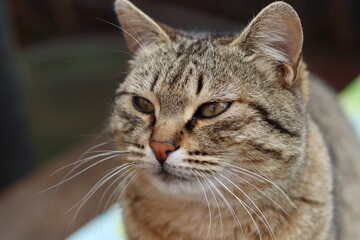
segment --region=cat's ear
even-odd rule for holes
[[[300,20],[296,12],[289,4],[282,2],[274,2],[262,10],[250,23],[243,32],[232,44],[240,44],[248,50],[270,58],[283,66],[285,76],[285,80],[288,84],[292,84],[296,76],[297,70],[301,55],[303,40],[303,34]]]
[[[134,5],[130,1],[126,0],[115,0],[115,10],[119,21],[124,32],[124,34],[129,50],[133,53],[142,48],[153,43],[170,42],[170,36],[173,30],[170,27],[157,23]]]

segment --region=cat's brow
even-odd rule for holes
[[[116,93],[115,96],[117,98],[118,98],[124,95],[134,95],[134,94],[127,91],[120,91]]]
[[[207,99],[207,102],[234,102],[238,100],[238,96],[234,94],[232,97],[230,94],[227,96],[226,96],[222,94],[220,96],[220,94],[218,95],[214,94],[214,95],[209,97],[209,99]]]

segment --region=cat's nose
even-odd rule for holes
[[[150,144],[149,144],[155,155],[158,161],[162,164],[166,161],[168,154],[175,150],[176,146],[175,148],[174,144],[167,142],[163,142],[151,141]]]

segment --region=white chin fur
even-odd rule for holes
[[[155,188],[164,193],[171,194],[175,196],[183,196],[187,194],[196,195],[203,194],[203,191],[199,183],[196,179],[192,178],[188,180],[175,179],[170,181],[165,181],[156,173],[159,171],[160,165],[157,161],[155,156],[152,150],[148,146],[145,150],[145,155],[142,159],[142,161],[147,162],[151,166],[148,170],[146,174],[149,178],[150,182]],[[187,163],[183,161],[183,159],[189,157],[184,150],[177,150],[169,155],[165,163],[168,167],[166,168],[170,174],[171,172],[171,166],[175,166],[179,169],[189,167]],[[186,178],[186,171],[188,172],[188,170],[183,170],[184,172],[184,178]],[[203,182],[203,188],[205,189],[208,187]]]

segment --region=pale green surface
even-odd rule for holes
[[[126,240],[125,235],[124,228],[121,215],[121,210],[118,205],[114,205],[109,208],[106,212],[92,220],[83,227],[68,238],[66,240]]]
[[[345,114],[347,115],[359,136],[360,136],[360,76],[358,76],[347,88],[342,91],[339,95],[340,104],[344,110]]]

